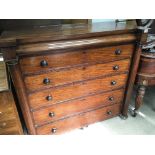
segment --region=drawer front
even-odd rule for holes
[[[115,73],[128,71],[130,63],[130,59],[124,59],[126,60],[117,61],[109,63],[92,65],[69,69],[57,72],[55,71],[40,75],[33,76],[29,76],[25,78],[25,83],[28,90],[29,91],[33,91],[39,89],[53,87],[63,85],[69,83],[90,79],[92,78]],[[46,81],[47,80],[49,81]]]
[[[6,121],[4,120],[14,119],[12,118],[16,119],[15,114],[14,116],[14,111],[13,107],[7,107],[7,109],[2,108],[1,110],[0,108],[0,121]]]
[[[10,119],[13,117],[14,113],[14,107],[12,105],[13,103],[10,97],[8,92],[1,92],[0,95],[0,121]]]
[[[8,110],[13,108],[12,105],[5,100],[4,101],[5,97],[4,99],[1,94],[2,92],[0,94],[0,101],[3,101],[1,102],[0,103],[0,112],[5,112],[10,111]]]
[[[11,135],[16,134],[23,134],[23,133],[20,121],[16,107],[12,93],[8,91],[4,91],[6,92],[1,92],[0,95],[0,134],[5,134],[3,135],[7,134]]]
[[[102,48],[90,49],[78,51],[70,51],[62,53],[58,53],[47,55],[38,56],[30,57],[25,57],[21,59],[20,60],[20,64],[23,74],[30,74],[43,72],[51,70],[58,70],[63,68],[67,68],[73,66],[75,66],[83,64],[101,62],[107,62],[121,59],[128,58],[131,56],[134,49],[134,45],[130,44],[131,45],[125,45],[117,46]]]
[[[84,96],[89,95],[96,92],[106,91],[110,91],[110,90],[119,88],[125,86],[127,79],[127,75],[129,74],[120,74],[122,75],[118,75],[107,77],[90,80],[84,81],[79,83],[73,84],[66,86],[58,88],[52,89],[43,90],[43,91],[30,94],[28,96],[30,104],[30,107],[33,109],[45,106],[63,102],[65,101],[69,101],[69,100],[78,98]]]
[[[121,105],[119,104],[114,104],[114,105],[97,109],[96,110],[84,113],[83,113],[79,115],[64,119],[64,120],[57,121],[53,123],[40,127],[36,129],[38,134],[42,135],[43,134],[60,134],[62,133],[73,129],[82,127],[93,123],[107,119],[115,116],[120,114],[121,109]]]
[[[19,133],[19,131],[17,129],[16,123],[17,125],[16,119],[12,118],[12,119],[3,120],[1,121],[0,119],[0,135],[18,135]]]
[[[79,113],[87,111],[90,109],[93,109],[98,107],[111,105],[117,103],[121,103],[123,100],[124,93],[124,89],[119,90],[113,91],[106,93],[102,93],[86,97],[69,102],[54,105],[48,108],[43,109],[38,111],[33,112],[33,115],[36,126],[44,124],[48,122],[55,121],[59,119],[74,115],[76,115]]]

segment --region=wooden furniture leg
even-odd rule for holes
[[[143,102],[143,100],[145,93],[146,87],[144,85],[140,85],[139,87],[138,85],[138,88],[135,100],[135,110],[134,108],[132,116],[136,117],[137,113],[137,112],[141,106]]]

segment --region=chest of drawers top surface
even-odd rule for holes
[[[101,36],[111,34],[125,34],[129,33],[136,32],[137,28],[137,25],[135,21],[133,20],[134,21],[120,22],[105,22],[101,23],[83,24],[73,24],[69,25],[69,24],[62,25],[48,26],[36,27],[29,29],[18,30],[10,31],[5,31],[1,34],[0,43],[1,46],[8,46],[9,44],[12,45],[18,40],[18,42],[23,43],[28,43],[44,41],[49,41],[69,39],[77,39],[83,37],[87,38],[93,36]]]
[[[92,45],[102,45],[102,46],[110,44],[117,44],[127,42],[134,42],[136,39],[135,33],[137,32],[136,26],[136,22],[134,21],[129,21],[125,22],[110,22],[104,23],[82,24],[62,25],[54,26],[36,27],[31,29],[12,31],[4,31],[1,36],[0,39],[0,47],[16,47],[16,53],[19,54],[28,54],[41,52],[41,53],[46,51],[59,50],[55,52],[57,52],[61,49],[89,47],[87,46]]]
[[[9,64],[11,76],[15,87],[20,104],[29,133],[34,134],[58,134],[75,128],[79,128],[83,126],[119,115],[121,113],[127,85],[128,77],[135,48],[135,43],[137,39],[137,31],[135,21],[128,21],[125,23],[101,23],[89,25],[68,25],[47,27],[30,30],[14,32],[3,32],[0,45],[4,54],[5,61]]]

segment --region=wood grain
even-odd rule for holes
[[[36,126],[44,124],[48,122],[52,122],[60,119],[63,118],[78,114],[79,113],[87,111],[90,109],[94,109],[98,107],[112,105],[112,104],[121,103],[123,100],[124,94],[124,90],[122,89],[120,90],[118,90],[105,93],[101,93],[93,95],[72,101],[66,102],[61,104],[57,104],[47,108],[42,109],[38,111],[34,111],[33,114]],[[52,118],[49,114],[51,113],[55,115]]]
[[[138,73],[143,74],[148,74],[148,76],[150,76],[154,74],[155,76],[155,59],[151,58],[143,57],[143,55],[140,59]]]
[[[4,31],[1,36],[0,43],[0,47],[6,47],[14,45],[24,44],[29,43],[44,42],[58,40],[67,40],[72,39],[87,38],[97,36],[115,35],[118,34],[132,34],[136,33],[137,29],[137,25],[135,20],[131,21],[127,21],[127,23],[121,22],[115,23],[117,22],[105,22],[101,23],[83,24],[76,24],[66,25],[48,26],[37,28],[26,29],[14,31]],[[10,39],[9,43],[7,41]],[[12,38],[12,43],[11,41]]]
[[[120,114],[121,106],[120,104],[114,104],[116,105],[105,107],[107,108],[100,108],[89,112],[83,113],[79,115],[65,119],[61,121],[56,121],[58,122],[53,123],[37,128],[37,134],[41,135],[44,134],[61,134],[68,131],[73,130],[73,129],[83,127],[96,122],[106,120],[104,119],[108,119],[117,115]],[[52,128],[56,128],[56,133],[53,133],[51,132]],[[111,111],[113,113],[110,115],[106,114]]]
[[[20,106],[24,117],[25,121],[28,131],[29,134],[36,134],[36,131],[35,130],[33,121],[31,112],[30,111],[28,100],[25,87],[22,77],[20,69],[18,64],[10,66],[11,77],[16,90],[17,96],[18,97]]]
[[[134,52],[134,47],[133,43],[128,45],[116,46],[112,47],[102,48],[91,49],[79,50],[68,51],[64,53],[56,53],[48,55],[37,56],[29,57],[25,57],[22,59],[20,59],[20,66],[23,73],[23,74],[45,72],[45,71],[54,70],[59,70],[64,68],[68,68],[74,66],[82,65],[85,64],[98,63],[100,62],[101,63],[118,60],[128,58],[132,55],[133,50]],[[48,65],[47,67],[41,67],[39,63],[43,60],[47,61]],[[120,55],[116,55],[115,52],[118,49],[122,50]]]
[[[5,62],[9,63],[13,62],[18,63],[9,66],[11,75],[24,117],[29,134],[50,134],[52,129],[53,128],[57,128],[58,130],[53,129],[53,131],[57,134],[77,128],[118,115],[122,112],[125,116],[127,113],[130,99],[139,59],[140,49],[138,45],[135,51],[136,42],[139,38],[139,34],[136,26],[135,21],[125,22],[100,23],[89,25],[66,25],[50,27],[44,27],[37,29],[29,29],[23,31],[9,32],[4,32],[0,39],[0,46],[2,51],[3,51]],[[118,102],[124,100],[123,104],[119,103],[117,104],[106,102],[106,98],[107,94],[116,96]],[[53,123],[47,124],[51,121],[46,114],[53,109],[56,114],[52,119]],[[41,83],[44,78],[50,78],[51,84],[46,86]],[[119,69],[114,71],[110,68],[117,63],[119,63]],[[48,65],[43,68],[40,64],[42,60],[47,61]],[[118,90],[115,94],[111,93],[119,89],[122,89],[122,96],[120,99]],[[118,49],[122,50],[119,54],[115,54]],[[41,126],[36,126],[37,123]],[[128,74],[130,71],[130,78]]]
[[[17,54],[20,55],[30,55],[35,54],[42,53],[43,50],[45,52],[43,53],[48,53],[52,51],[59,52],[66,49],[82,49],[89,48],[93,46],[95,47],[100,46],[108,46],[124,44],[133,43],[136,39],[136,38],[135,34],[121,34],[123,35],[106,36],[102,37],[98,37],[83,39],[82,37],[82,39],[62,41],[48,42],[44,43],[40,43],[21,45],[17,47]]]
[[[122,75],[117,75],[108,77],[100,78],[92,80],[85,81],[78,83],[59,88],[42,90],[42,91],[30,94],[29,94],[28,98],[30,103],[30,107],[33,109],[51,105],[59,103],[66,101],[84,96],[97,92],[107,91],[111,91],[112,89],[116,89],[125,86],[127,77],[127,74],[120,74]],[[51,101],[49,101],[45,98],[49,95],[53,96]],[[117,81],[115,85],[111,85],[112,80],[113,81]]]
[[[145,49],[144,51],[142,51],[139,64],[138,71],[137,76],[136,74],[136,79],[135,84],[137,84],[137,89],[135,101],[135,105],[134,116],[136,116],[137,112],[140,108],[142,106],[144,97],[146,92],[147,86],[154,86],[155,84],[155,53],[152,53],[148,51],[146,53]]]
[[[128,81],[126,90],[126,94],[125,95],[123,108],[122,112],[123,116],[127,118],[128,114],[128,109],[130,102],[133,89],[134,84],[135,82],[136,76],[138,69],[140,58],[142,50],[142,46],[144,42],[145,42],[147,38],[147,33],[148,35],[147,31],[145,34],[145,29],[143,33],[143,30],[139,30],[138,37],[136,48],[134,53],[133,54],[130,70],[129,77],[128,76]]]
[[[112,63],[101,64],[91,65],[73,68],[67,69],[68,70],[57,71],[47,72],[49,73],[39,75],[29,76],[25,77],[25,84],[27,88],[28,91],[32,91],[39,90],[39,89],[52,87],[59,86],[75,82],[86,80],[97,77],[112,74],[128,72],[130,64],[130,59],[125,59],[125,60],[110,62]],[[50,82],[49,84],[44,84],[44,82],[43,82],[45,78],[47,78],[51,81]],[[118,70],[115,70],[114,67],[115,67],[118,66]]]
[[[0,91],[3,91],[8,90],[8,83],[6,69],[5,63],[2,61],[0,61]]]
[[[1,92],[0,95],[0,135],[14,135],[14,134],[16,135],[23,134],[23,130],[21,124],[17,110],[14,99],[13,98],[12,93],[8,91],[4,92]]]

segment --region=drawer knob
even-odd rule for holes
[[[109,100],[112,101],[114,100],[114,97],[110,96],[112,97],[109,97]]]
[[[51,101],[52,100],[52,96],[50,95],[49,94],[46,98],[46,100]]]
[[[108,111],[107,113],[108,115],[112,115],[112,111]]]
[[[45,84],[49,84],[50,83],[50,79],[46,78],[43,80],[44,85]]]
[[[6,127],[7,124],[4,122],[0,124],[0,128],[2,128]]]
[[[41,68],[42,67],[44,67],[48,66],[48,64],[46,60],[42,60],[40,63]]]
[[[49,115],[50,117],[54,117],[55,115],[55,113],[54,112],[50,112]]]
[[[56,133],[57,131],[57,129],[56,128],[52,128],[51,131],[52,133]]]
[[[116,64],[113,68],[113,70],[118,70],[119,68],[118,64],[117,66]]]
[[[116,85],[116,81],[111,81],[111,85]]]
[[[120,55],[121,54],[121,50],[119,49],[118,48],[115,52],[116,55]]]

